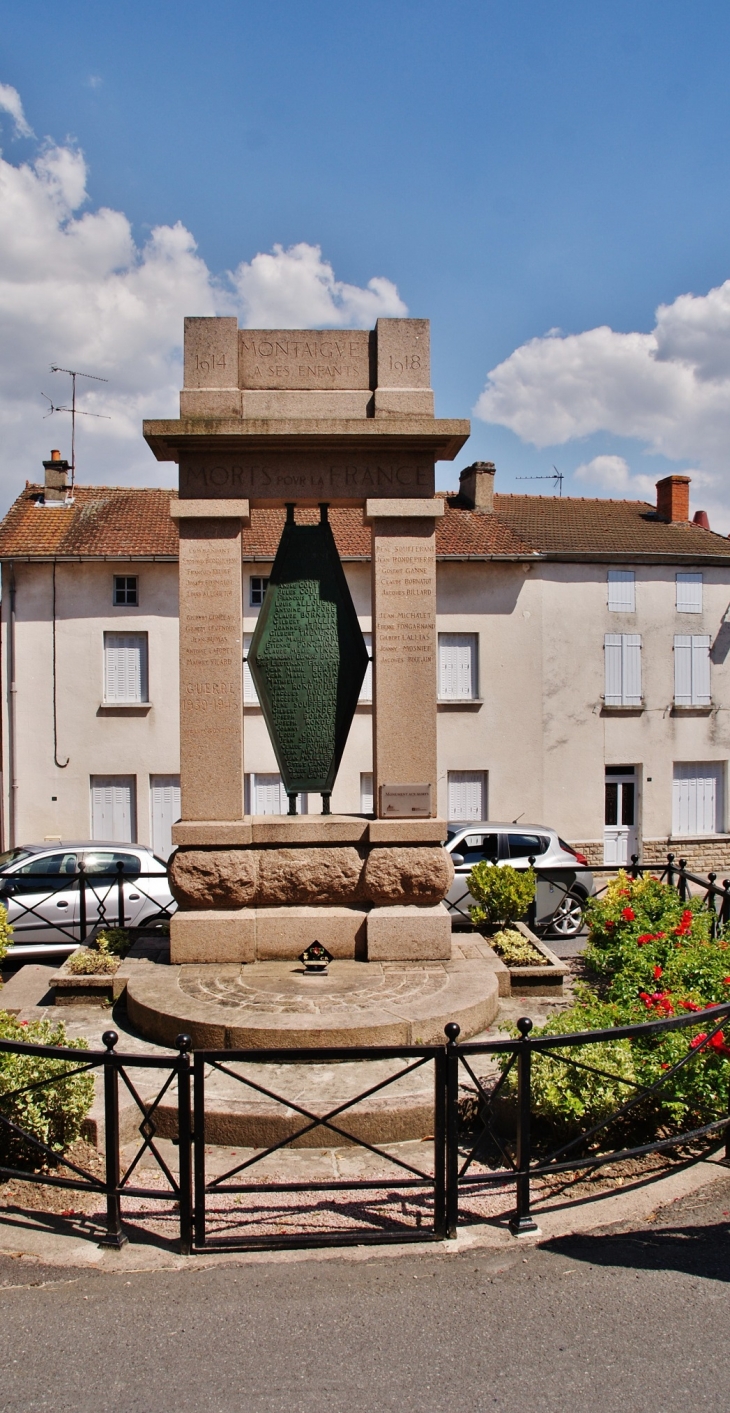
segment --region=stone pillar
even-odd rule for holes
[[[372,612],[374,656],[373,701],[374,804],[376,816],[382,818],[381,786],[430,786],[430,817],[437,814],[437,665],[435,519],[444,513],[444,502],[440,499],[419,501],[367,500],[365,517],[372,525]]]
[[[242,600],[241,523],[248,515],[248,502],[172,502],[171,513],[179,520],[180,540],[179,566],[181,810],[183,821],[233,821],[242,819],[244,811],[242,668]]]

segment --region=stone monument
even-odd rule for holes
[[[178,420],[145,422],[144,434],[157,459],[179,463],[179,495],[170,505],[180,531],[181,821],[173,827],[172,886],[180,906],[171,923],[171,963],[184,971],[196,996],[214,974],[254,976],[246,964],[290,963],[316,940],[342,963],[362,988],[367,972],[352,964],[450,964],[452,929],[443,901],[454,871],[442,846],[447,826],[437,815],[436,699],[437,672],[435,527],[445,502],[435,495],[435,461],[454,458],[470,434],[468,421],[436,420],[430,383],[429,325],[427,320],[380,319],[373,331],[239,330],[235,317],[185,319],[185,381]],[[256,817],[244,814],[241,533],[253,507],[287,507],[287,518],[249,660],[289,798],[289,815]],[[367,653],[327,520],[328,507],[360,507],[372,534],[374,818],[329,814],[329,798],[367,662]],[[297,795],[302,790],[322,792],[322,814],[297,815]],[[299,507],[320,507],[320,525],[297,525]],[[330,977],[308,980],[308,986],[329,986]]]

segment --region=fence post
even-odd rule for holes
[[[630,874],[632,879],[636,880],[639,876],[639,856],[636,854],[632,854],[631,859],[631,865]]]
[[[517,1025],[521,1038],[517,1061],[518,1071],[518,1098],[517,1149],[516,1154],[518,1173],[516,1184],[516,1210],[509,1224],[512,1232],[515,1236],[537,1231],[538,1227],[531,1216],[530,1203],[530,1128],[531,1106],[531,1046],[529,1034],[533,1027],[532,1019],[524,1017],[517,1020]]]
[[[667,882],[670,887],[674,887],[674,868],[673,866],[675,857],[673,853],[667,853]]]
[[[110,1030],[103,1034],[102,1041],[107,1050],[104,1062],[105,1138],[106,1192],[107,1214],[106,1232],[98,1244],[119,1249],[128,1241],[122,1230],[119,1186],[120,1168],[118,1081],[118,1063],[113,1051],[119,1037],[116,1031]]]
[[[537,905],[537,894],[538,876],[535,870],[535,856],[529,856],[528,863],[534,874],[535,878],[535,893],[528,910],[528,926],[534,933],[536,925]]]
[[[446,1235],[446,1049],[440,1046],[435,1053],[434,1080],[434,1234],[443,1239]]]
[[[180,1249],[182,1254],[191,1255],[192,1245],[192,1186],[191,1117],[190,1051],[192,1044],[191,1036],[180,1033],[175,1041],[180,1054],[178,1065],[178,1130],[179,1186]]]
[[[87,928],[86,903],[86,891],[85,864],[82,860],[78,865],[79,877],[79,935],[81,944],[85,943]]]
[[[723,880],[723,892],[720,915],[720,919],[723,929],[730,918],[730,878]]]
[[[685,871],[688,860],[679,858],[679,865],[678,889],[681,902],[686,902],[688,894],[687,881]]]
[[[193,1134],[194,1174],[194,1238],[196,1248],[200,1250],[205,1246],[206,1236],[205,1148],[205,1083],[204,1060],[201,1052],[195,1052],[194,1057],[193,1082]]]
[[[456,1043],[461,1030],[457,1023],[451,1021],[445,1028],[447,1042],[445,1062],[446,1072],[446,1237],[450,1239],[457,1237],[458,1217],[458,1051]]]
[[[123,929],[125,925],[124,877],[123,876],[124,865],[121,860],[116,864],[117,872],[118,928]]]
[[[711,936],[714,941],[717,937],[717,922],[718,924],[716,896],[714,886],[717,875],[715,872],[708,872],[708,879],[710,886],[707,895],[707,909],[712,912],[711,927]]]

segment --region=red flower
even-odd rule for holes
[[[707,1032],[701,1032],[690,1041],[690,1048],[694,1049],[702,1045],[707,1039]]]
[[[625,907],[622,911],[621,916],[622,920],[629,922],[634,921],[636,916],[634,910],[630,907]]]
[[[717,1031],[711,1038],[709,1042],[709,1047],[724,1055],[730,1056],[730,1049],[725,1043],[723,1031]]]
[[[722,979],[723,980],[723,984],[728,985],[730,985],[730,976],[729,976]]]
[[[661,1068],[664,1070],[671,1068],[669,1062],[663,1062],[661,1064]]]
[[[615,925],[614,921],[608,920],[605,925],[607,929],[613,928]]]
[[[29,1024],[27,1020],[24,1020],[19,1022],[20,1025],[25,1027]]]
[[[674,930],[676,936],[686,936],[691,930],[693,918],[693,912],[689,909],[684,909],[679,925]]]
[[[682,1008],[688,1011],[695,1012],[700,1011],[702,1008],[692,1001],[684,1000],[679,1003]]]
[[[653,970],[654,979],[657,980],[662,976],[663,970],[660,965],[656,965]]]
[[[637,945],[641,946],[653,940],[654,940],[653,935],[649,933],[644,933],[637,938]]]

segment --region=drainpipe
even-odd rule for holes
[[[10,596],[10,612],[8,650],[8,679],[9,683],[8,704],[8,766],[10,779],[9,800],[9,834],[8,845],[12,850],[16,845],[17,806],[16,739],[16,700],[17,690],[15,676],[15,665],[16,587],[14,563],[11,567]]]
[[[54,557],[52,568],[52,682],[53,704],[53,732],[54,762],[57,767],[63,769],[69,764],[69,757],[62,763],[58,758],[57,702],[57,661],[56,638],[56,561]]]

